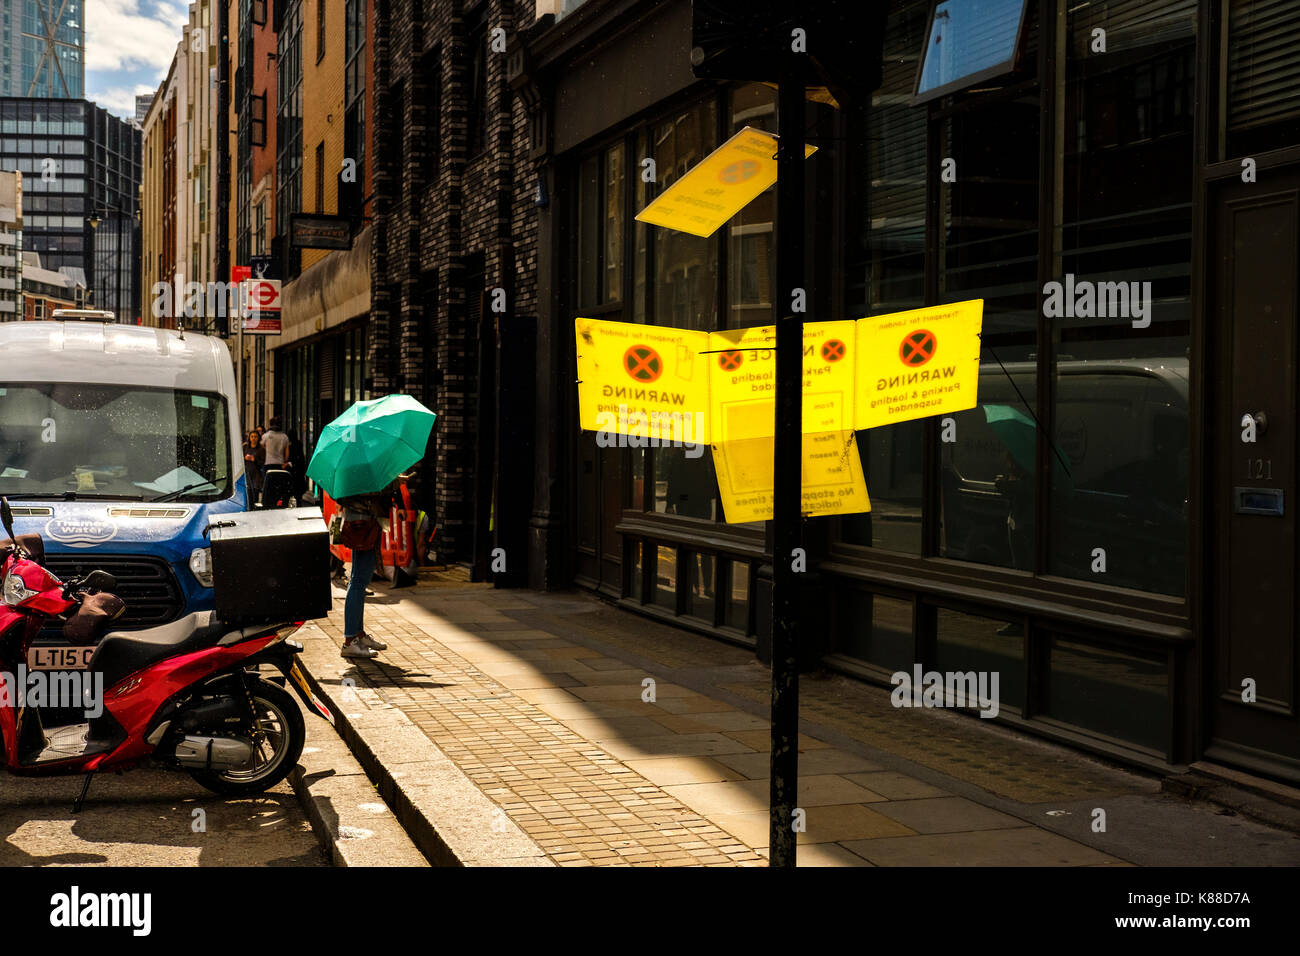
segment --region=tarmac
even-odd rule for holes
[[[335,863],[346,865],[556,866],[765,866],[768,845],[769,673],[751,651],[653,621],[581,592],[497,590],[452,571],[422,575],[418,586],[395,591],[376,583],[366,610],[366,631],[390,646],[373,661],[341,659],[343,591],[336,589],[334,613],[299,630],[303,663],[350,754],[318,724],[293,783]],[[844,676],[821,674],[801,680],[798,861],[801,866],[1210,866],[1300,865],[1300,834],[1284,824],[1295,817],[1300,793],[1275,785],[1265,801],[1256,793],[1234,810],[1221,781],[1182,787],[983,720],[941,709],[894,708],[888,690]],[[1251,808],[1261,803],[1278,811],[1279,827]]]

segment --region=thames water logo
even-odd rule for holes
[[[118,529],[114,523],[93,518],[53,518],[45,526],[44,537],[74,547],[91,547],[108,541],[114,538]]]

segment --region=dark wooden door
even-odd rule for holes
[[[1300,778],[1300,715],[1297,708],[1300,661],[1297,640],[1296,460],[1297,456],[1297,273],[1300,268],[1300,168],[1261,170],[1258,183],[1228,182],[1211,191],[1214,284],[1211,331],[1215,434],[1214,534],[1209,555],[1213,574],[1212,739],[1207,755],[1266,773]]]
[[[578,444],[578,481],[577,485],[579,528],[576,569],[578,583],[598,589],[612,596],[621,596],[621,537],[615,529],[624,507],[624,487],[623,466],[627,453],[622,447],[600,448],[593,432],[581,432]]]

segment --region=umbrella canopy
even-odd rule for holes
[[[1017,463],[1029,473],[1033,472],[1035,464],[1037,426],[1034,420],[1013,406],[1001,404],[987,404],[981,406],[988,424]],[[1053,471],[1053,483],[1058,491],[1073,492],[1073,482],[1069,467],[1058,446],[1053,445],[1054,456]]]
[[[404,471],[423,457],[436,414],[408,395],[390,395],[380,399],[357,402],[324,428],[306,473],[335,500],[382,490]]]

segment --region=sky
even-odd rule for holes
[[[154,93],[165,76],[180,39],[183,25],[188,21],[188,3],[183,0],[86,0],[86,62],[85,97],[124,118],[135,118],[135,94]]]

